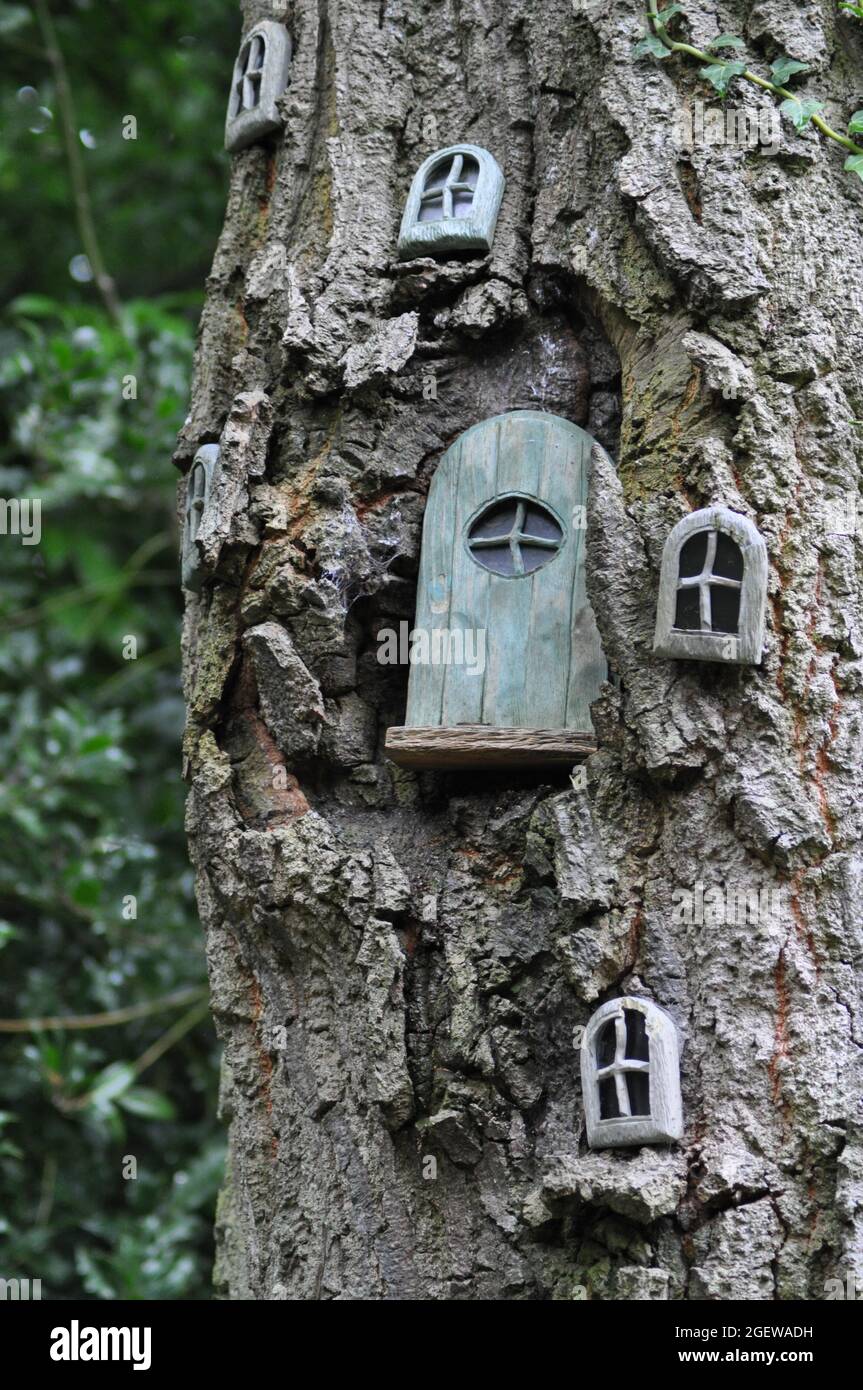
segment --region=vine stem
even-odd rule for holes
[[[180,990],[154,1000],[97,1014],[42,1017],[15,1019],[0,1019],[0,1033],[39,1032],[53,1030],[87,1030],[113,1026],[149,1016],[155,1013],[173,1008],[190,1001],[202,999],[207,991],[199,986]]]
[[[184,1015],[131,1064],[136,1077],[140,1075],[157,1061],[199,1023],[209,1012],[210,1007],[208,998]],[[82,1095],[67,1098],[57,1091],[52,1097],[54,1105],[64,1114],[70,1114],[86,1109],[91,1102],[94,1093],[90,1091]]]
[[[77,224],[85,252],[92,268],[96,285],[110,317],[119,327],[123,327],[122,306],[116,291],[114,280],[108,272],[103,258],[94,220],[86,174],[78,143],[75,107],[65,62],[47,0],[33,0],[48,59],[54,75],[57,97],[70,176]]]
[[[647,14],[653,31],[669,51],[684,53],[708,65],[714,64],[717,59],[717,54],[710,54],[691,45],[673,40],[660,20],[655,0],[648,0],[648,9]],[[815,126],[827,137],[852,153],[863,155],[863,148],[847,137],[834,130],[817,112],[811,116],[811,123]],[[747,68],[738,76],[760,87],[786,99],[797,99],[796,94],[788,89],[770,82]]]

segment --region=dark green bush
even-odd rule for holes
[[[0,158],[0,188],[10,240],[3,257],[4,312],[0,326],[0,499],[39,499],[41,543],[1,533],[0,645],[0,1016],[5,1020],[120,1014],[111,1026],[56,1026],[0,1035],[0,1277],[41,1279],[44,1298],[208,1298],[214,1201],[221,1171],[222,1137],[215,1119],[217,1049],[207,1014],[204,962],[183,835],[179,745],[183,714],[178,672],[180,613],[172,447],[186,408],[195,322],[224,202],[226,163],[221,148],[225,100],[240,23],[238,9],[219,0],[150,0],[143,6],[49,0],[76,108],[83,165],[101,249],[123,305],[119,321],[104,307],[91,282],[76,279],[84,249],[74,214],[55,80],[31,6],[0,4],[0,33],[10,48],[2,116],[8,138]],[[122,140],[122,117],[137,117],[138,140]]]

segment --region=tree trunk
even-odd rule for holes
[[[208,579],[188,602],[186,630],[188,824],[224,1062],[223,1111],[230,1124],[230,1165],[218,1215],[217,1292],[233,1299],[821,1299],[829,1278],[863,1277],[859,972],[863,942],[860,769],[863,757],[860,535],[830,534],[825,503],[857,498],[857,416],[863,415],[858,249],[863,228],[863,191],[834,145],[784,123],[777,149],[680,144],[679,121],[711,93],[688,58],[633,60],[644,23],[639,6],[580,1],[294,0],[285,17],[295,48],[282,133],[234,157],[226,222],[208,287],[192,401],[176,459],[185,472],[202,442],[222,442],[211,512],[200,533]],[[589,590],[611,675],[593,715],[599,743],[583,786],[557,770],[412,773],[384,759],[385,728],[404,723],[407,668],[377,662],[378,630],[412,620],[425,494],[439,458],[462,430],[496,413],[526,407],[556,413],[599,438],[588,513]],[[770,561],[767,650],[759,668],[655,659],[651,650],[662,542],[685,511],[715,502],[748,514],[766,539]],[[685,1137],[680,1145],[588,1152],[579,1079],[578,1032],[601,1002],[627,992],[654,999],[680,1029]],[[492,255],[398,264],[394,246],[411,176],[428,153],[459,140],[490,149],[507,176]],[[772,0],[715,11],[699,0],[686,5],[695,44],[737,24],[757,62],[785,52],[813,66],[809,86],[841,125],[856,107],[862,33],[827,4],[803,12]],[[781,911],[687,922],[679,903],[698,887],[780,895]],[[730,102],[771,109],[772,97],[736,86]],[[272,10],[247,2],[246,27]]]

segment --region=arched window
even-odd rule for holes
[[[696,511],[683,518],[671,531],[663,551],[654,650],[660,656],[756,665],[762,657],[766,606],[767,556],[765,543],[753,523],[740,514],[719,506]]]
[[[291,56],[291,40],[284,26],[273,21],[263,21],[252,29],[243,42],[234,69],[226,122],[225,143],[229,151],[236,152],[281,126],[282,122],[275,103],[287,86]]]
[[[581,1051],[581,1072],[588,1141],[591,1148],[673,1142],[683,1137],[679,1074],[679,1053],[676,1027],[669,1015],[651,1001],[632,997],[622,997],[603,1004],[590,1019],[583,1037]]]
[[[202,519],[210,497],[213,476],[220,452],[218,445],[210,444],[201,447],[197,452],[187,480],[185,518],[182,542],[181,567],[181,587],[191,592],[198,592],[202,586],[203,576],[200,555],[196,542]]]
[[[436,152],[426,160],[415,175],[404,211],[398,243],[398,252],[402,259],[461,250],[490,252],[505,181],[502,172],[491,154],[479,147],[471,145],[457,145]]]
[[[255,32],[244,45],[237,63],[239,71],[235,78],[232,115],[236,116],[259,105],[266,44],[263,34]]]

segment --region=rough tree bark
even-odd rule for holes
[[[680,150],[678,120],[709,92],[686,60],[633,62],[643,16],[635,0],[293,0],[285,17],[296,47],[281,135],[234,158],[226,222],[209,281],[191,407],[176,456],[184,472],[201,442],[222,440],[215,513],[200,534],[211,579],[188,604],[186,630],[188,824],[219,1032],[224,1044],[223,1111],[230,1123],[230,1167],[218,1214],[217,1290],[223,1297],[261,1299],[525,1299],[594,1298],[823,1299],[825,1279],[863,1273],[859,975],[863,934],[861,536],[828,534],[822,503],[856,493],[863,395],[859,260],[863,188],[842,170],[842,151],[786,124],[774,154],[730,145]],[[613,675],[594,713],[600,743],[581,791],[563,774],[410,774],[383,759],[384,728],[403,722],[407,671],[375,661],[377,629],[412,617],[424,497],[438,458],[462,430],[493,413],[525,406],[556,412],[590,429],[607,448],[591,479],[589,590]],[[655,660],[651,643],[662,541],[684,511],[719,501],[746,512],[770,549],[768,648],[759,670]],[[574,1036],[600,1002],[624,991],[649,995],[673,1015],[681,1032],[685,1139],[679,1147],[587,1152]],[[412,173],[428,152],[461,139],[492,150],[508,182],[490,258],[396,264],[395,234]],[[830,4],[708,4],[687,3],[694,43],[731,28],[767,61],[782,51],[813,65],[812,86],[839,123],[861,104],[862,34]],[[675,890],[705,887],[781,890],[782,913],[753,922],[682,923]],[[246,25],[273,10],[247,2]],[[750,87],[731,102],[769,103]]]

